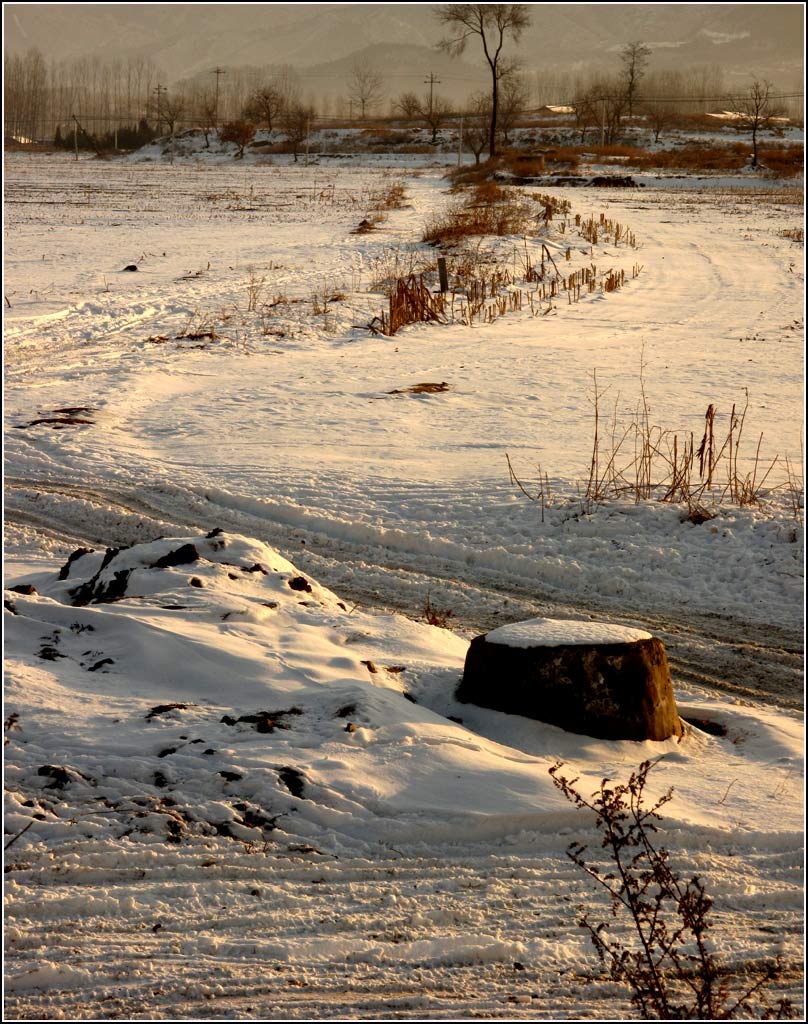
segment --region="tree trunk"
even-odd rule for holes
[[[497,69],[495,65],[491,65],[493,82],[492,87],[492,105],[490,126],[489,149],[489,156],[492,160],[496,154],[496,135],[498,104],[498,86]]]

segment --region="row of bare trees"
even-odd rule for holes
[[[70,123],[74,114],[79,114],[94,130],[107,131],[120,124],[135,123],[145,116],[155,97],[154,91],[161,78],[159,70],[150,59],[141,57],[108,60],[92,57],[47,62],[39,51],[33,48],[23,54],[6,54],[4,61],[4,133],[22,139],[39,139],[52,137],[55,126]]]
[[[435,15],[446,34],[438,46],[456,57],[471,47],[484,62],[490,75],[490,88],[473,96],[459,112],[432,87],[439,81],[430,73],[426,95],[406,92],[391,103],[391,113],[423,124],[431,133],[432,143],[452,115],[462,117],[464,145],[479,159],[486,148],[492,157],[500,143],[508,144],[517,120],[530,104],[551,101],[568,107],[582,141],[599,132],[601,143],[616,143],[627,119],[640,114],[659,137],[689,102],[713,105],[725,93],[719,69],[648,73],[651,49],[641,41],[630,41],[619,51],[619,67],[611,75],[564,72],[524,75],[508,50],[529,25],[533,4],[463,4],[439,5]],[[145,58],[105,61],[95,57],[47,64],[37,50],[5,57],[5,134],[21,139],[46,139],[79,116],[87,131],[99,134],[121,125],[148,122],[160,134],[173,134],[184,124],[203,130],[206,139],[224,123],[243,123],[265,128],[270,135],[278,128],[295,141],[306,135],[315,116],[331,113],[321,103],[317,111],[311,96],[303,100],[300,80],[292,68],[213,68],[166,90],[157,67]],[[384,78],[376,68],[357,62],[346,79],[346,96],[337,101],[336,113],[364,119],[377,111],[384,96]],[[755,81],[747,93],[724,100],[752,129],[754,147],[760,129],[770,126],[778,113],[770,83]]]

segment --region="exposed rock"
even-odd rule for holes
[[[642,631],[613,625],[537,619],[505,626],[472,640],[466,659],[464,673],[456,694],[459,700],[553,724],[571,732],[612,740],[662,740],[682,734],[683,729],[676,706],[663,642]]]

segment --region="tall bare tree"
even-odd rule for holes
[[[348,94],[351,101],[359,107],[361,119],[365,118],[367,110],[380,102],[384,95],[383,80],[382,75],[374,69],[358,62],[353,65],[348,81]]]
[[[633,108],[640,82],[645,73],[652,52],[650,48],[640,41],[633,41],[626,44],[621,51],[620,59],[623,66],[621,76],[624,83],[629,116],[633,116]]]
[[[758,167],[758,139],[760,132],[778,127],[778,120],[782,115],[782,108],[775,104],[772,84],[766,80],[754,79],[746,93],[732,98],[733,112],[738,115],[734,123],[736,130],[750,133],[753,151],[752,156],[752,167]]]
[[[449,34],[439,45],[447,53],[457,56],[464,52],[469,40],[475,37],[479,37],[491,74],[491,97],[489,133],[489,157],[493,158],[496,154],[500,83],[503,77],[515,71],[515,62],[504,59],[503,48],[508,37],[517,42],[530,21],[529,4],[458,4],[441,5],[436,12],[441,23],[447,27]]]

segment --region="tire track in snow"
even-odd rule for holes
[[[597,978],[597,960],[582,930],[575,927],[581,904],[592,915],[608,915],[608,908],[563,853],[565,838],[524,835],[487,853],[471,843],[447,846],[441,856],[379,849],[369,857],[301,853],[276,833],[262,852],[222,841],[183,845],[182,851],[159,843],[140,850],[77,840],[57,863],[44,851],[26,851],[26,860],[12,865],[6,924],[7,958],[6,1011],[16,1019],[41,1019],[59,1014],[74,1019],[143,1016],[157,1019],[188,1018],[317,1019],[330,1014],[393,1019],[492,1016],[527,1019],[624,1019],[628,992]],[[801,898],[792,876],[800,874],[800,844],[787,849],[759,847],[744,878],[737,874],[737,850],[706,854],[700,868],[716,901],[711,934],[721,961],[741,970],[781,952],[786,970],[776,989],[801,1004]],[[616,920],[612,931],[627,938],[624,921]],[[777,924],[772,924],[772,905],[777,905]],[[742,905],[744,929],[736,923]]]
[[[7,483],[6,522],[33,526],[64,542],[125,545],[188,528],[207,530],[215,526],[251,535],[279,549],[280,553],[344,597],[370,608],[382,607],[420,618],[428,593],[454,613],[449,625],[470,635],[488,630],[507,621],[539,615],[576,618],[588,613],[650,630],[664,641],[674,680],[753,701],[766,700],[787,708],[803,708],[803,651],[800,633],[772,625],[758,626],[719,616],[688,615],[683,608],[672,615],[627,608],[604,599],[569,598],[542,578],[539,561],[520,556],[473,550],[449,541],[433,539],[427,544],[415,534],[334,520],[292,505],[238,497],[214,488],[202,494],[176,486],[127,488],[85,487],[58,480],[9,477]]]

